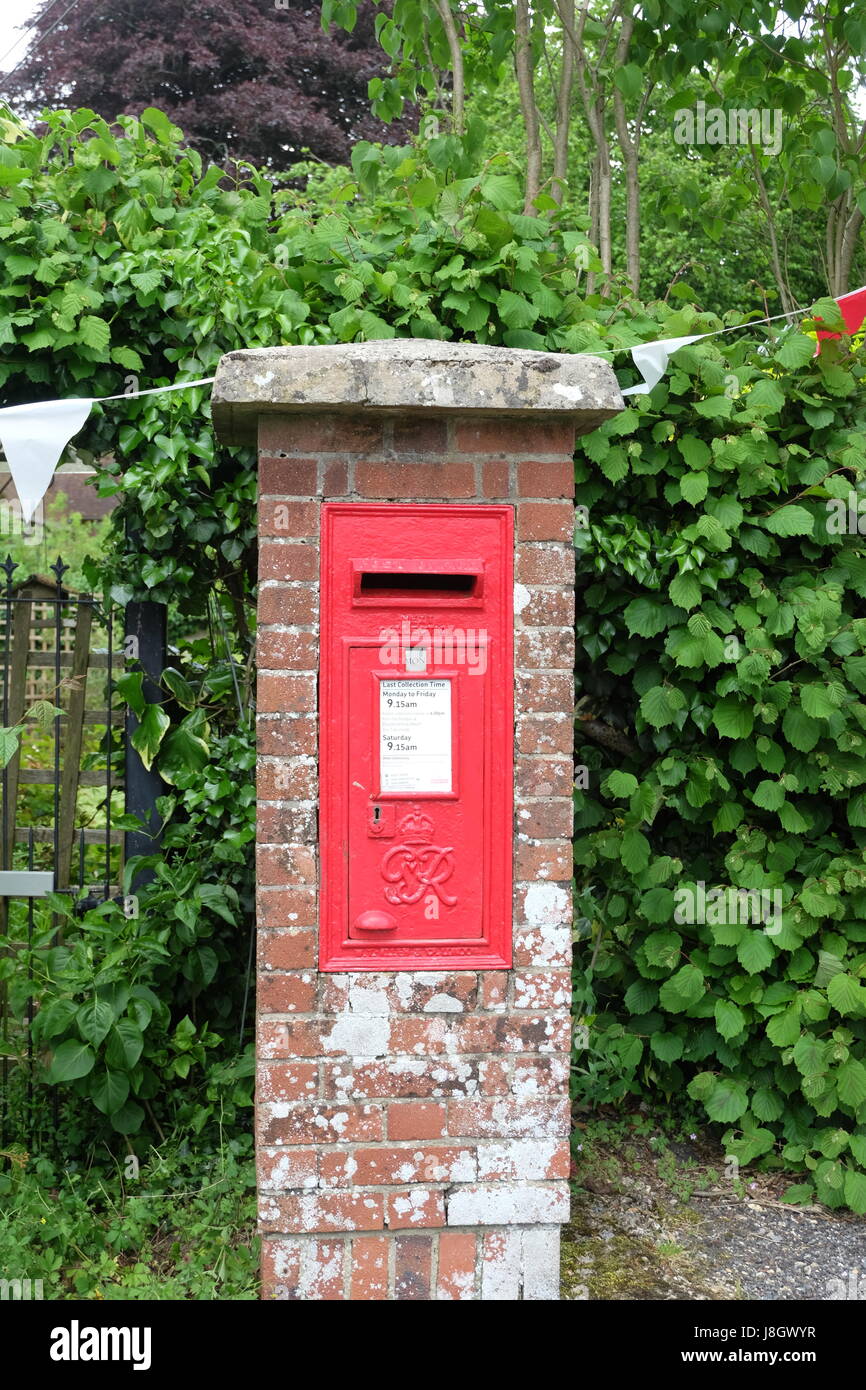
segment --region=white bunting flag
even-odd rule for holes
[[[63,451],[70,440],[82,427],[88,418],[93,402],[91,398],[72,398],[6,407],[0,411],[0,436],[14,485],[19,498],[25,523],[31,521],[50,484]]]
[[[667,369],[669,357],[681,347],[694,343],[712,334],[702,334],[694,336],[667,339],[634,346],[630,350],[635,365],[641,374],[643,381],[622,391],[623,397],[635,394],[646,394],[660,381]]]

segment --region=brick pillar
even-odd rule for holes
[[[214,422],[224,442],[259,444],[258,820],[257,825],[258,1000],[257,1146],[265,1297],[281,1299],[557,1299],[559,1227],[568,1218],[573,716],[573,438],[623,408],[612,371],[596,359],[413,340],[332,347],[267,349],[230,354],[221,361],[214,393]],[[513,970],[466,970],[318,971],[317,712],[320,505],[322,501],[503,502],[515,508],[515,722]]]

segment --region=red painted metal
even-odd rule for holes
[[[513,509],[507,506],[334,503],[322,507],[320,695],[320,967],[324,971],[511,967],[513,796]]]

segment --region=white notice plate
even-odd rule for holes
[[[439,794],[452,792],[452,728],[451,681],[446,679],[410,680],[380,680],[380,792],[409,792],[423,794]]]

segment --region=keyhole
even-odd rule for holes
[[[373,822],[375,826],[380,822],[381,818],[381,807],[377,805],[378,806],[374,806],[373,817]]]

